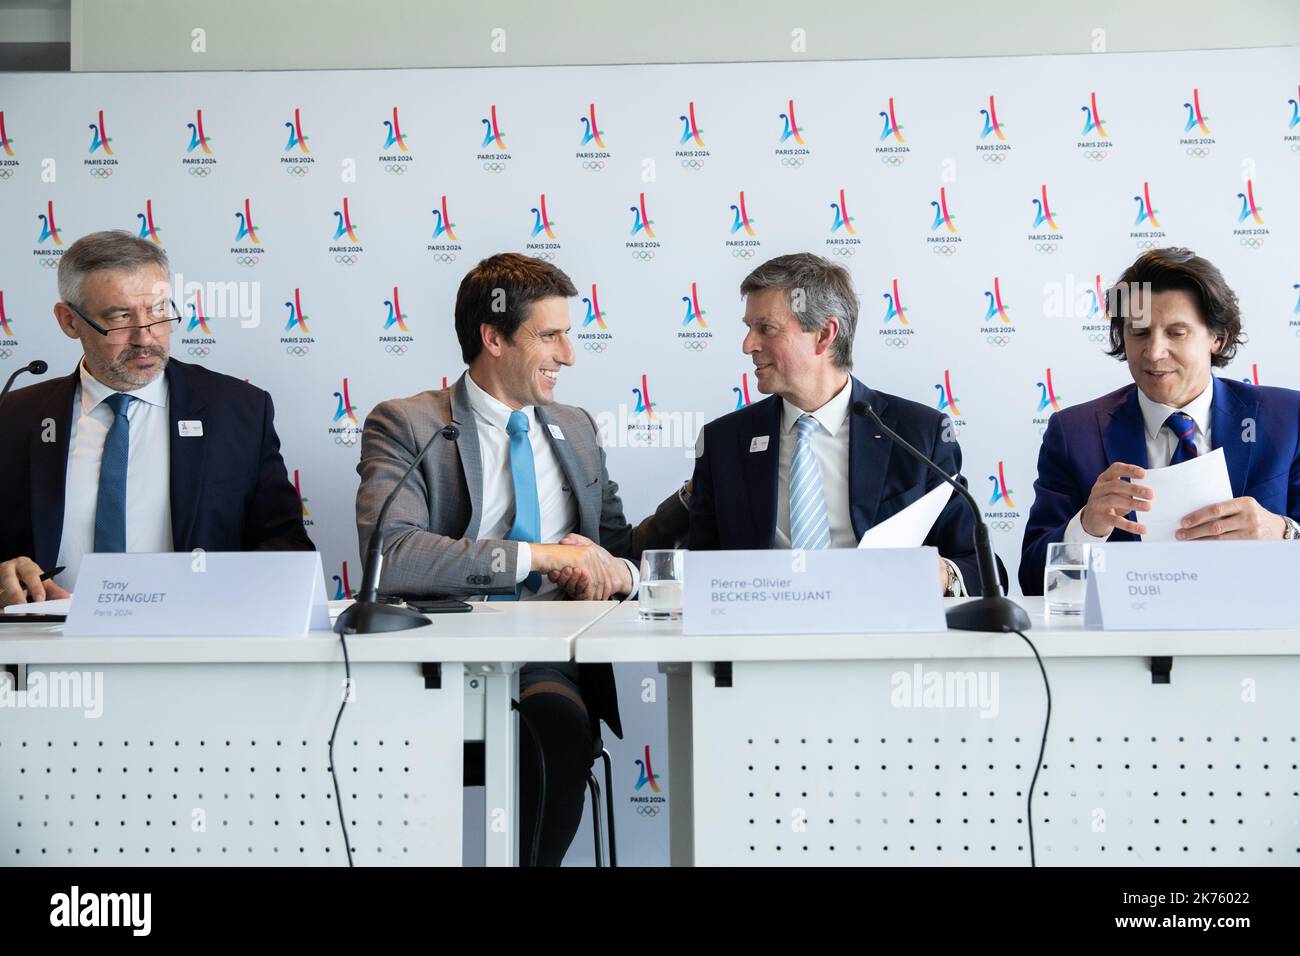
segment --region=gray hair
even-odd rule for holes
[[[858,314],[858,301],[848,269],[825,258],[809,253],[797,253],[774,258],[756,267],[740,284],[741,296],[768,289],[786,290],[788,303],[804,332],[820,331],[832,315],[839,319],[839,331],[831,347],[831,360],[837,368],[848,370],[852,368],[852,349]]]
[[[80,306],[84,279],[89,273],[102,270],[117,270],[131,272],[152,266],[159,266],[170,277],[169,260],[163,248],[155,243],[139,238],[124,230],[108,230],[88,234],[75,241],[67,250],[60,260],[58,268],[58,291],[61,300]]]

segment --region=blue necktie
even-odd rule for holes
[[[789,477],[789,495],[791,548],[808,550],[828,548],[831,540],[828,512],[823,490],[820,468],[812,447],[812,436],[818,426],[816,419],[806,412],[796,421],[797,439]]]
[[[509,417],[506,430],[509,437],[509,457],[515,504],[514,521],[506,537],[509,540],[536,543],[540,541],[540,510],[532,446],[529,437],[529,419],[522,411],[513,411]],[[540,574],[532,571],[523,582],[517,586],[514,595],[495,595],[494,600],[518,600],[524,587],[535,593],[540,588]]]
[[[126,551],[126,511],[127,479],[130,433],[128,409],[135,397],[124,393],[113,393],[104,402],[114,412],[114,419],[105,439],[101,460],[95,519],[94,551],[122,553]]]
[[[1196,423],[1190,416],[1183,412],[1175,412],[1170,415],[1165,424],[1176,435],[1178,442],[1169,463],[1173,465],[1198,457],[1198,452],[1192,439],[1196,431]]]

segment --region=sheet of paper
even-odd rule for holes
[[[1146,477],[1138,482],[1151,488],[1153,492],[1152,509],[1148,512],[1136,512],[1136,519],[1149,530],[1142,540],[1149,542],[1173,541],[1181,519],[1190,513],[1204,507],[1232,499],[1233,495],[1224,453],[1221,448],[1181,463],[1162,468],[1146,469]]]
[[[22,604],[7,605],[4,609],[5,614],[68,614],[71,598],[65,598]]]
[[[912,504],[866,531],[859,542],[858,548],[913,548],[921,546],[953,493],[953,488],[945,483],[937,486]]]

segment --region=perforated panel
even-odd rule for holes
[[[1029,661],[926,661],[918,675],[914,662],[735,663],[732,688],[716,688],[710,664],[693,665],[694,859],[701,864],[1028,864],[1026,796],[1041,736],[1045,699],[1036,663]],[[1153,685],[1145,659],[1048,659],[1054,706],[1048,745],[1033,804],[1039,865],[1300,865],[1300,701],[1300,661],[1289,658],[1175,658],[1170,685]]]
[[[209,664],[29,667],[28,690],[50,671],[103,674],[102,717],[87,718],[85,708],[0,708],[0,861],[7,865],[73,864],[180,865],[346,865],[328,759],[328,742],[342,692],[343,670],[339,664]],[[442,689],[427,690],[418,664],[353,664],[355,699],[345,711],[336,743],[340,787],[356,865],[460,864],[463,701],[461,665],[443,665]]]

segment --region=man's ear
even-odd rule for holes
[[[78,339],[77,316],[71,309],[62,302],[57,302],[53,307],[54,316],[65,336],[74,339]]]
[[[840,326],[838,317],[830,315],[818,333],[816,345],[816,354],[820,355],[829,349],[837,338]]]
[[[479,329],[483,350],[495,357],[500,357],[504,348],[505,338],[501,331],[497,326],[487,323],[481,323]]]

